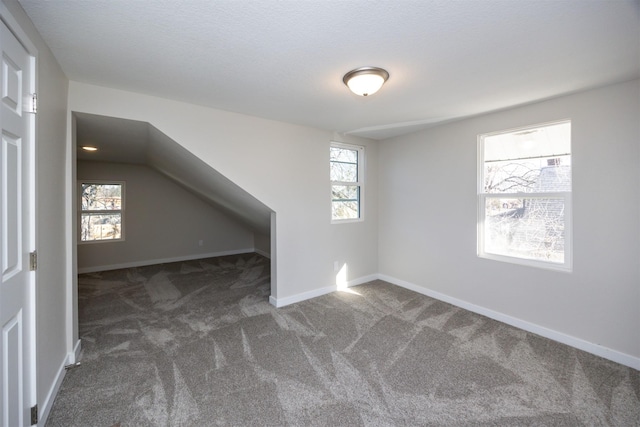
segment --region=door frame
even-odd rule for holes
[[[29,184],[23,190],[27,191],[29,240],[27,251],[32,253],[37,247],[37,175],[37,148],[38,144],[37,125],[37,114],[29,114],[29,123],[30,147],[28,160],[29,164]],[[26,384],[29,388],[28,397],[28,406],[32,407],[37,404],[37,346],[37,300],[36,296],[37,284],[37,271],[29,272],[28,280],[29,312],[28,346],[29,350],[28,383]],[[30,82],[29,93],[37,93],[38,84],[37,80],[38,52],[34,44],[7,8],[5,4],[1,2],[0,13],[0,19],[14,35],[25,49],[30,57]]]

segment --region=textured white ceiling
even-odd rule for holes
[[[496,1],[490,0],[457,1],[289,0],[153,0],[143,1],[120,0],[19,0],[71,80],[137,92],[288,122],[381,139],[417,130],[435,123],[517,105],[640,76],[640,7],[637,0]],[[342,83],[342,76],[351,69],[367,65],[384,67],[392,76],[380,92],[366,99],[352,95]]]

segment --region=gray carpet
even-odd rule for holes
[[[607,426],[640,426],[640,372],[378,280],[367,284],[279,309],[269,305],[269,261],[258,255],[243,255],[83,275],[79,279],[79,310],[82,345],[81,366],[68,372],[51,412],[47,426],[287,426]]]

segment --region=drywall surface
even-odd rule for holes
[[[37,379],[37,401],[41,404],[52,404],[47,398],[58,378],[59,370],[67,358],[66,313],[66,258],[64,249],[65,235],[65,183],[66,114],[68,81],[52,54],[22,9],[16,1],[3,1],[9,12],[37,49],[37,90],[39,103],[36,121],[36,228],[37,236],[36,245],[38,256],[36,311],[37,344],[36,349]]]
[[[159,173],[146,166],[116,163],[79,161],[77,167],[78,184],[83,181],[123,181],[125,190],[124,201],[124,241],[107,241],[84,243],[80,242],[78,246],[78,272],[117,268],[121,265],[137,264],[152,264],[156,261],[203,257],[213,254],[234,253],[253,250],[253,232],[237,221],[221,212]]]
[[[640,357],[640,238],[640,82],[636,80],[452,123],[418,133],[384,141],[380,145],[379,269],[381,273],[439,293],[636,357]],[[573,201],[573,273],[560,272],[516,265],[478,258],[476,252],[477,134],[571,118],[572,128]]]
[[[376,141],[336,134],[326,131],[257,118],[139,94],[74,82],[69,83],[69,109],[73,111],[148,122],[275,211],[277,236],[275,240],[275,251],[271,251],[272,273],[277,271],[276,290],[272,285],[272,296],[283,298],[336,284],[335,262],[348,265],[348,280],[377,273],[377,185],[378,145]],[[364,221],[346,224],[331,225],[330,218],[329,146],[331,140],[366,145]]]
[[[271,246],[270,235],[266,235],[261,233],[255,232],[254,235],[254,246],[257,252],[265,256],[270,256],[270,248]]]

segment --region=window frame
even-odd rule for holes
[[[573,235],[572,231],[573,225],[572,197],[573,193],[573,165],[572,132],[569,141],[571,161],[571,190],[562,192],[540,192],[484,193],[485,175],[485,158],[484,138],[509,133],[521,132],[566,123],[572,126],[571,118],[553,121],[481,134],[477,135],[477,257],[486,259],[520,265],[571,273],[573,269]],[[551,261],[530,259],[488,252],[485,249],[485,223],[486,203],[488,199],[510,199],[561,199],[564,204],[564,262],[560,263]]]
[[[121,242],[125,241],[125,193],[126,185],[125,181],[111,180],[96,180],[89,179],[85,180],[77,180],[78,204],[78,212],[77,229],[78,235],[77,244],[93,244],[113,242]],[[82,210],[82,186],[87,184],[92,185],[121,185],[121,193],[120,210]],[[114,239],[82,240],[82,214],[115,214],[120,213],[120,238]]]
[[[330,179],[329,192],[329,213],[331,220],[331,224],[344,224],[364,221],[365,172],[365,147],[360,145],[331,141],[329,153],[331,152],[331,148],[338,148],[350,150],[358,152],[357,165],[357,181],[353,182],[349,181],[335,181],[331,180],[331,158],[329,155],[329,175]],[[333,186],[337,185],[352,186],[358,187],[358,218],[344,218],[342,219],[333,217]]]

